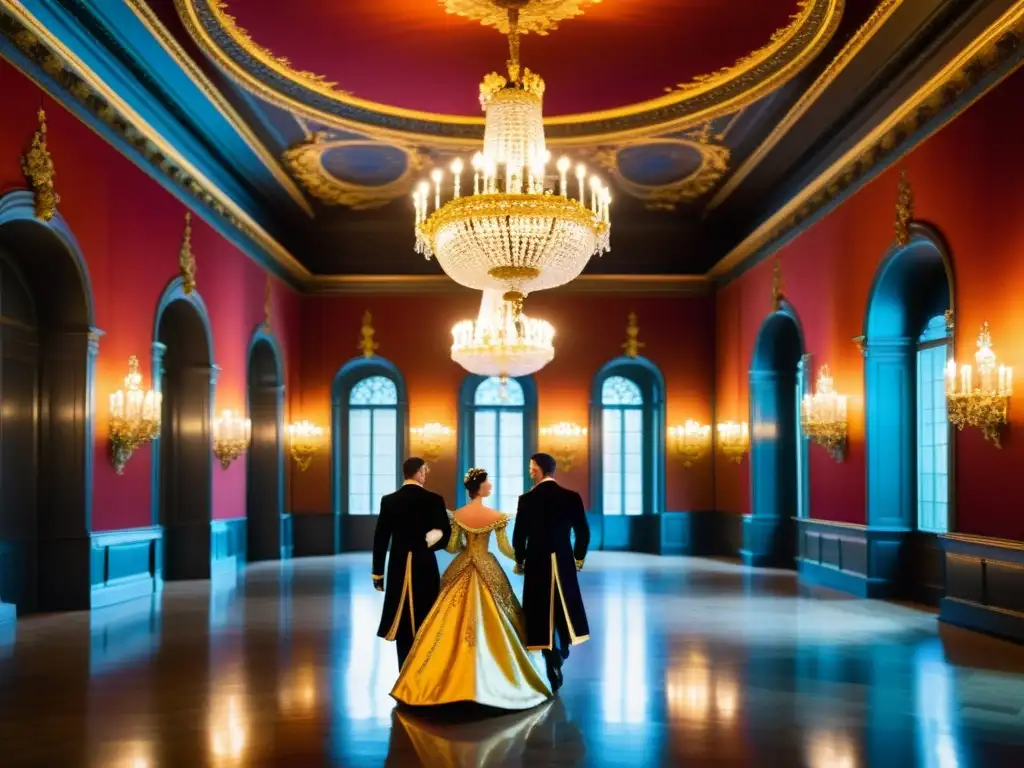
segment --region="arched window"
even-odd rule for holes
[[[459,490],[460,505],[467,500],[462,485],[462,475],[471,466],[482,467],[488,471],[493,490],[488,505],[506,513],[515,513],[519,496],[527,489],[528,465],[529,457],[536,449],[536,397],[532,378],[510,379],[503,385],[497,377],[470,376],[463,387],[462,410],[460,431],[463,437],[460,467]]]
[[[602,424],[603,512],[607,515],[639,515],[643,513],[643,474],[644,456],[643,447],[644,427],[643,422],[644,402],[640,387],[634,382],[622,376],[612,376],[604,380],[601,393]]]
[[[396,469],[399,464],[398,441],[398,394],[396,385],[392,380],[378,374],[361,379],[353,386],[349,395],[348,462],[349,514],[358,515],[377,514],[381,496],[394,491],[396,487]]]
[[[949,528],[949,469],[950,433],[945,388],[945,371],[949,354],[949,333],[944,315],[938,315],[929,320],[917,343],[917,387],[916,391],[917,427],[917,529],[933,533],[947,533]]]

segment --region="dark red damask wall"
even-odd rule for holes
[[[41,104],[46,110],[49,124],[49,145],[56,168],[56,186],[61,197],[60,212],[78,240],[90,274],[98,328],[104,331],[97,363],[96,396],[96,427],[93,529],[102,530],[150,525],[150,455],[146,447],[131,459],[122,477],[115,474],[108,459],[106,404],[109,393],[121,385],[129,355],[138,355],[147,384],[150,380],[152,334],[158,298],[176,272],[186,207],[7,63],[0,60],[0,90],[4,95],[4,115],[0,123],[0,194],[26,185],[19,162],[37,127],[36,112]],[[209,311],[214,339],[215,362],[222,368],[216,391],[216,409],[245,407],[247,349],[251,334],[263,318],[266,273],[255,263],[194,215],[193,220],[193,248],[197,261],[198,290]],[[274,332],[285,354],[288,392],[296,387],[298,365],[296,361],[300,297],[275,279],[272,291]],[[213,514],[218,520],[245,516],[245,461],[239,461],[226,471],[214,467]]]
[[[1024,314],[1019,297],[1024,285],[1024,181],[1016,170],[1024,163],[1024,150],[1016,117],[1024,94],[1024,72],[1017,72],[919,148],[779,252],[787,297],[799,314],[814,366],[829,362],[838,389],[850,396],[850,450],[845,462],[836,464],[817,446],[811,448],[811,516],[817,519],[864,523],[866,493],[863,398],[863,360],[851,339],[861,333],[870,288],[878,264],[891,246],[899,170],[906,167],[915,195],[915,219],[931,224],[943,234],[951,255],[955,276],[956,321],[955,340],[957,359],[973,356],[978,329],[986,319],[991,325],[995,350],[1001,362],[1017,366],[1019,383],[1024,357]],[[956,531],[1012,539],[1024,539],[1024,517],[1020,512],[1024,496],[1019,477],[1024,455],[1021,409],[1011,405],[1011,424],[999,451],[972,429],[956,435]],[[717,334],[718,344],[716,393],[719,417],[747,419],[747,373],[757,332],[771,305],[772,263],[766,260],[717,293]],[[749,512],[749,466],[719,461],[716,480],[717,508],[738,513]]]

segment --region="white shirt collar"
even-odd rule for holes
[[[545,482],[549,481],[554,482],[554,478],[549,476],[544,478],[535,485],[539,485]]]
[[[403,482],[403,487],[409,485],[413,485],[423,487],[421,483],[413,479],[408,479]]]

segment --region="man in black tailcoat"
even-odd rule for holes
[[[569,646],[589,640],[589,627],[576,572],[582,569],[589,545],[590,531],[581,497],[577,492],[562,487],[553,479],[557,464],[552,456],[540,452],[530,459],[530,477],[536,483],[532,490],[520,496],[513,537],[517,572],[524,575],[523,606],[525,617],[528,649],[543,651],[553,691],[562,685],[562,662],[569,657]],[[570,532],[575,533],[575,546],[571,541]]]
[[[404,484],[395,492],[382,497],[374,538],[372,578],[375,589],[385,592],[382,616],[377,636],[396,643],[400,669],[411,649],[417,629],[429,612],[439,594],[440,578],[435,552],[447,546],[451,532],[451,524],[443,497],[424,488],[428,467],[422,458],[408,458],[403,465]],[[385,559],[390,547],[385,578]]]

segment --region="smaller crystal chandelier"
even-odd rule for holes
[[[548,364],[554,357],[553,341],[554,329],[548,322],[529,318],[522,314],[517,303],[503,300],[498,291],[488,290],[483,293],[477,321],[465,320],[458,323],[452,329],[453,341],[450,358],[470,373],[488,377],[498,376],[503,383],[512,378],[529,375],[538,371]]]
[[[587,428],[565,421],[540,429],[543,441],[556,461],[560,472],[568,472],[574,464],[578,450],[580,449],[588,433]]]
[[[233,461],[244,453],[249,444],[251,436],[251,423],[249,419],[233,415],[232,411],[226,410],[213,422],[213,452],[224,470],[228,469]]]
[[[290,424],[287,428],[290,453],[302,473],[309,468],[313,457],[323,446],[325,432],[323,428],[308,421],[305,420]]]
[[[722,453],[734,463],[740,463],[749,450],[749,430],[747,422],[738,423],[731,421],[717,423],[717,442]]]
[[[837,462],[842,460],[847,437],[847,406],[846,397],[836,394],[828,365],[823,365],[820,370],[814,394],[804,394],[801,412],[801,427],[807,437],[823,447]]]
[[[710,448],[711,438],[711,427],[691,419],[681,425],[677,425],[669,428],[668,433],[669,442],[673,451],[683,459],[684,468],[690,468],[692,464],[705,456]]]
[[[991,335],[987,321],[983,325],[977,341],[978,350],[975,356],[980,381],[978,387],[974,386],[972,365],[961,365],[958,378],[955,360],[949,360],[946,370],[946,387],[949,421],[961,431],[967,425],[981,429],[985,438],[1000,447],[1000,430],[1007,422],[1009,401],[1012,394],[1013,368],[1003,365],[997,365],[996,357],[991,347]],[[956,389],[959,377],[959,391]]]
[[[162,393],[142,389],[142,380],[137,357],[133,355],[129,358],[128,373],[124,380],[124,388],[110,395],[109,408],[110,421],[109,430],[112,453],[112,462],[118,475],[123,474],[124,468],[135,449],[160,436]]]
[[[452,434],[451,428],[436,422],[432,422],[410,429],[416,451],[425,461],[433,463],[439,460],[448,444]]]

